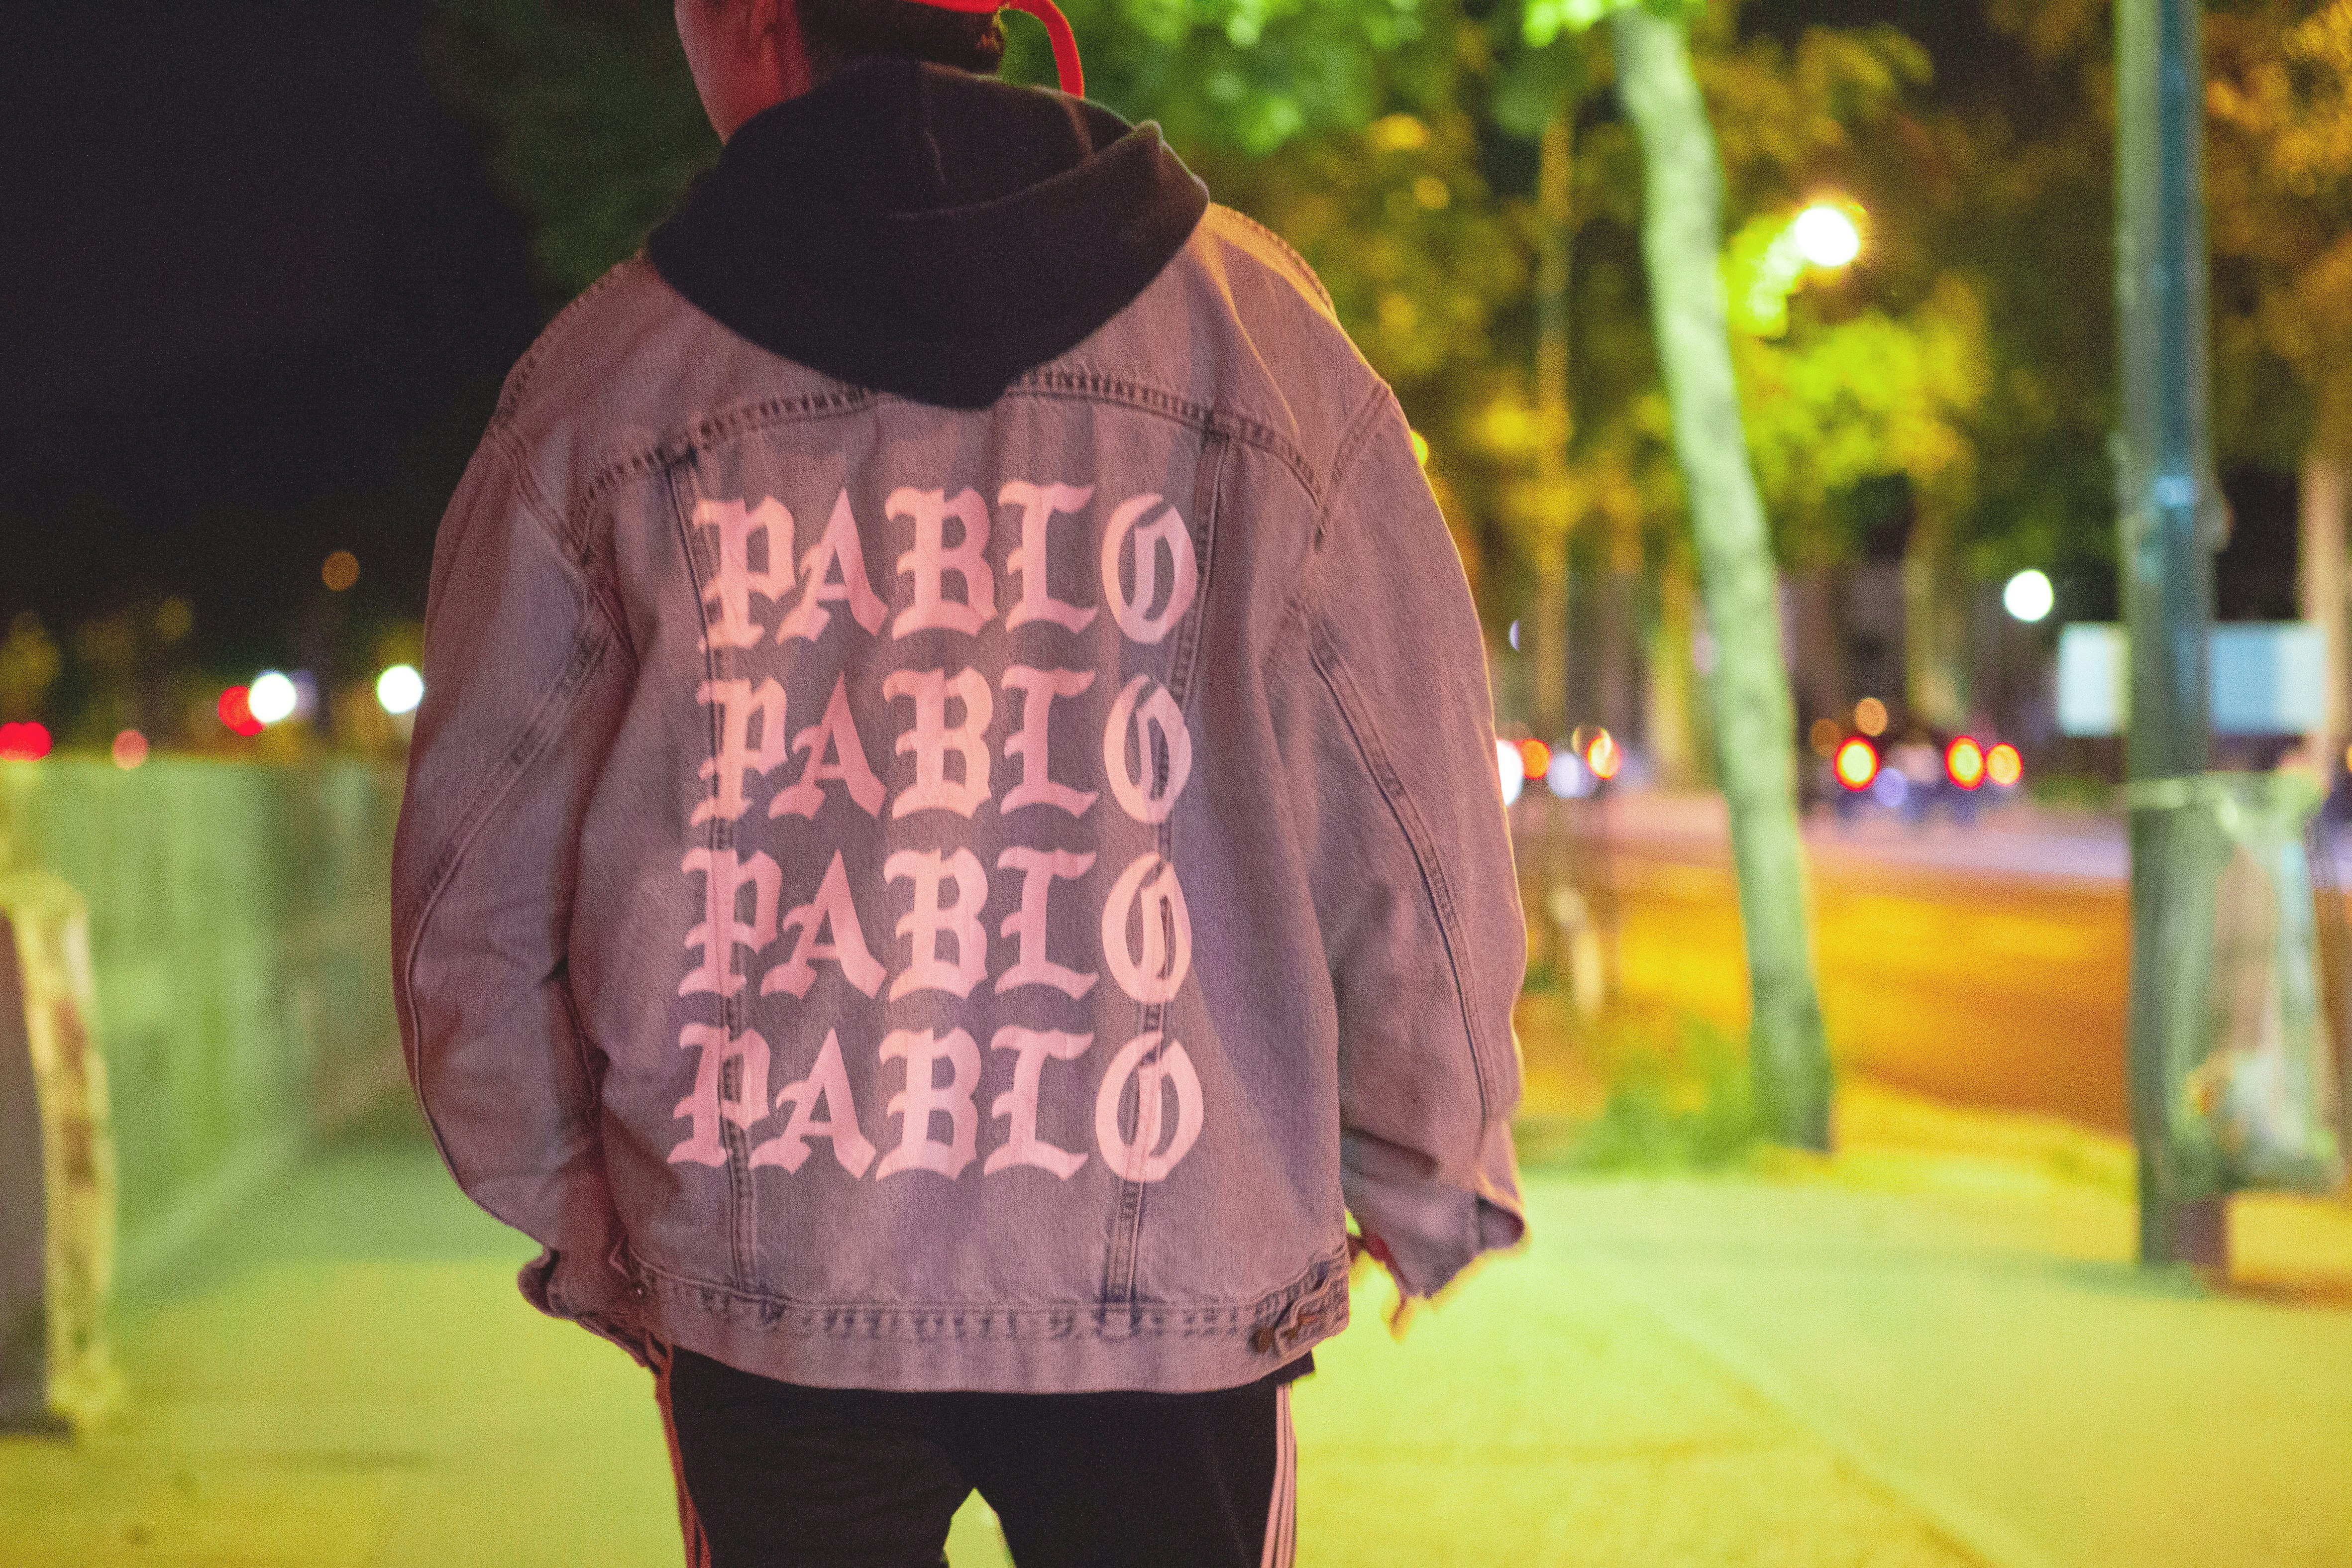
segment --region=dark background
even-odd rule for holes
[[[320,593],[320,565],[331,549],[356,551],[362,575],[336,622],[355,638],[375,619],[419,614],[433,528],[510,364],[541,320],[520,225],[486,183],[478,139],[435,97],[423,64],[424,5],[340,0],[336,4],[69,5],[16,12],[0,62],[0,196],[7,308],[0,314],[0,623],[30,608],[62,639],[84,617],[179,593],[194,601],[198,658],[252,665],[289,658],[294,625]]]
[[[534,286],[521,225],[485,175],[485,138],[436,94],[425,66],[426,0],[340,0],[331,4],[60,5],[17,14],[0,60],[0,625],[32,609],[61,640],[88,617],[183,594],[194,603],[194,660],[234,675],[311,654],[324,634],[356,664],[374,627],[420,615],[433,529],[509,365],[558,301]],[[1742,26],[1792,37],[1807,24],[1895,22],[1932,51],[1939,95],[1993,91],[2021,66],[1970,0],[1750,0]],[[2263,618],[2293,614],[2293,486],[2244,475],[2231,485],[2242,526],[2221,564],[2222,613]],[[357,552],[362,578],[325,613],[319,564],[338,548]]]

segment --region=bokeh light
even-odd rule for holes
[[[1562,799],[1580,799],[1591,793],[1596,781],[1589,768],[1571,747],[1560,747],[1552,757],[1545,779],[1548,787],[1555,797]]]
[[[1829,758],[1834,755],[1843,735],[1840,726],[1833,720],[1825,717],[1816,719],[1809,728],[1809,739],[1811,749],[1819,756]]]
[[[2021,780],[2022,771],[2021,758],[2016,747],[2006,743],[1995,745],[1987,754],[1985,759],[1986,776],[1992,784],[2002,789],[2012,788]]]
[[[281,672],[271,670],[264,672],[254,680],[247,691],[247,707],[253,717],[265,727],[281,722],[294,715],[300,695],[292,679]]]
[[[1849,209],[1832,203],[1818,203],[1802,210],[1793,221],[1792,229],[1797,245],[1806,260],[1820,268],[1837,268],[1848,265],[1858,256],[1862,245],[1859,229]]]
[[[1541,739],[1530,738],[1520,743],[1520,747],[1524,777],[1529,779],[1544,778],[1548,775],[1552,758],[1552,748]]]
[[[2009,614],[2022,623],[2036,623],[2047,617],[2054,607],[2054,588],[2047,575],[2039,570],[2029,569],[2017,572],[2007,580],[2002,592],[2003,606]]]
[[[46,727],[36,721],[0,723],[0,760],[37,760],[48,755],[52,746],[51,735]]]
[[[341,592],[355,585],[360,574],[360,564],[355,555],[348,550],[336,550],[326,558],[321,568],[321,580],[330,591]]]
[[[216,711],[222,724],[239,736],[249,737],[258,735],[265,726],[253,713],[249,702],[249,689],[241,684],[224,688],[216,705]]]
[[[1970,737],[1964,735],[1955,738],[1947,748],[1945,761],[1947,774],[1953,784],[1965,790],[1974,790],[1984,782],[1987,771],[1985,755],[1980,746]]]
[[[1847,739],[1838,749],[1834,760],[1834,768],[1839,782],[1849,790],[1860,790],[1867,788],[1878,772],[1878,759],[1876,750],[1866,738],[1857,736]]]
[[[387,714],[397,716],[414,712],[421,701],[425,689],[424,680],[413,665],[399,664],[386,668],[380,675],[375,686],[375,695],[380,706]]]
[[[1497,738],[1496,754],[1503,803],[1507,807],[1515,803],[1523,789],[1526,777],[1522,754],[1518,746],[1508,740]]]
[[[1587,766],[1597,779],[1606,781],[1614,778],[1620,770],[1623,760],[1622,749],[1607,729],[1600,729],[1583,749],[1583,757]]]
[[[1864,737],[1874,738],[1884,734],[1889,721],[1888,711],[1884,702],[1874,696],[1866,696],[1858,702],[1853,711],[1853,727]]]
[[[150,754],[150,746],[146,737],[139,730],[127,728],[118,733],[110,748],[110,758],[117,768],[127,771],[138,768],[147,760]]]

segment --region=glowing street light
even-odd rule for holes
[[[1862,243],[1859,228],[1848,208],[1840,204],[1823,202],[1806,207],[1793,221],[1790,231],[1799,252],[1814,267],[1825,269],[1842,268],[1854,261],[1860,253]]]
[[[300,695],[293,680],[283,673],[270,669],[257,676],[247,690],[247,707],[253,717],[265,727],[279,723],[293,716]]]
[[[2004,585],[2002,598],[2003,607],[2015,620],[2030,624],[2039,622],[2050,614],[2054,606],[2054,589],[2047,574],[2036,569],[2027,569],[2013,575]]]
[[[1759,217],[1734,238],[1725,262],[1733,324],[1755,335],[1775,339],[1789,329],[1789,298],[1802,285],[1809,272],[1837,272],[1853,262],[1863,250],[1859,206],[1841,200],[1824,200],[1805,207],[1792,218]]]
[[[395,717],[414,712],[421,701],[425,688],[421,674],[411,664],[400,664],[388,667],[380,674],[375,690],[377,699],[383,711]]]

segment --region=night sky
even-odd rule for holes
[[[0,211],[8,214],[0,290],[0,621],[32,607],[60,634],[82,616],[179,591],[195,599],[199,650],[215,658],[278,659],[294,612],[320,593],[319,562],[337,547],[362,558],[357,617],[418,613],[432,528],[508,367],[539,323],[520,226],[486,184],[478,141],[432,95],[419,55],[423,5],[75,5],[15,13],[0,63]]]

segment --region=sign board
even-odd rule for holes
[[[2326,653],[2322,630],[2312,622],[2215,623],[2210,632],[2210,723],[2219,735],[2297,735],[2315,729],[2324,718]],[[2128,645],[2120,624],[2083,622],[2065,625],[2060,632],[2057,668],[2057,716],[2061,733],[2080,737],[2121,734],[2128,709]]]

